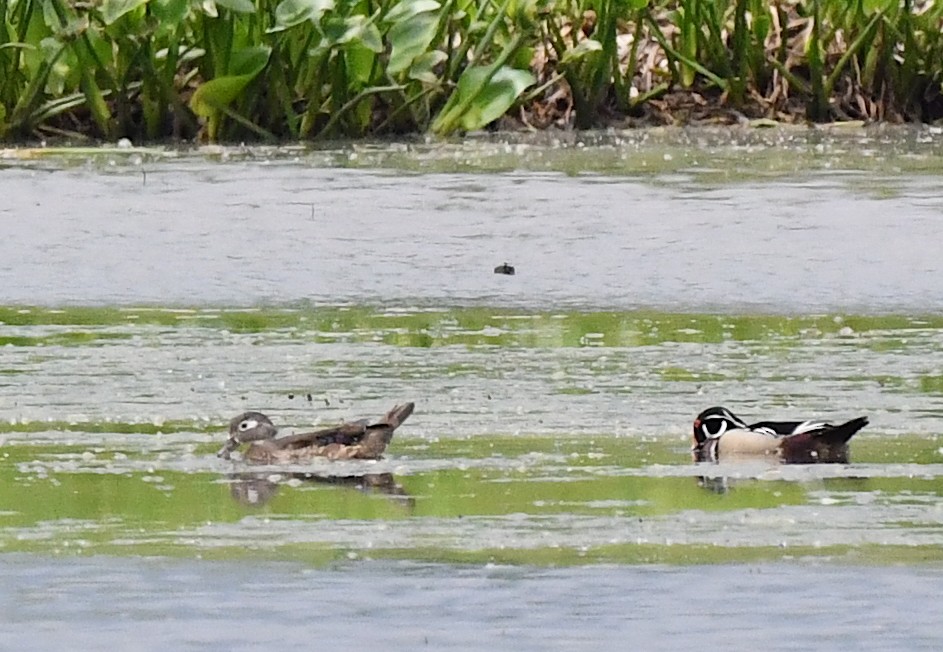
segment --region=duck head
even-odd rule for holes
[[[250,411],[242,414],[231,420],[229,428],[229,437],[224,445],[216,455],[221,458],[229,459],[230,453],[238,448],[240,444],[250,442],[272,439],[277,434],[277,430],[268,417],[262,413]]]
[[[696,418],[693,425],[694,448],[702,446],[707,440],[718,438],[728,430],[748,427],[746,423],[727,409],[719,406],[707,409],[700,413]]]

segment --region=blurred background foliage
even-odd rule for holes
[[[11,140],[50,137],[116,139],[288,140],[430,133],[442,136],[498,124],[504,126],[588,128],[612,124],[658,124],[699,121],[744,122],[754,119],[935,121],[943,117],[943,6],[929,1],[897,0],[690,0],[647,2],[639,0],[157,0],[0,0],[0,138]]]

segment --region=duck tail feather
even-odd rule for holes
[[[869,423],[868,417],[858,417],[827,430],[822,434],[823,438],[832,444],[843,444],[849,441],[855,434]]]
[[[394,429],[398,428],[413,412],[415,405],[413,402],[409,402],[393,407],[386,415],[384,419],[385,424]]]

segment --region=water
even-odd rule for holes
[[[289,152],[263,160],[240,160],[217,166],[200,157],[142,159],[138,154],[107,154],[91,160],[101,165],[13,167],[2,171],[0,217],[7,233],[0,243],[0,276],[16,280],[3,286],[0,301],[31,304],[124,303],[247,305],[301,301],[371,303],[399,306],[458,304],[673,310],[806,312],[830,310],[924,312],[943,303],[942,264],[936,245],[942,206],[937,174],[899,174],[901,166],[939,168],[939,135],[927,134],[928,143],[880,156],[880,141],[836,140],[829,146],[777,139],[717,154],[699,144],[647,146],[619,141],[595,148],[605,167],[582,147],[547,170],[544,159],[561,156],[559,147],[530,147],[514,159],[525,169],[493,174],[448,171],[459,161],[478,156],[477,170],[505,153],[501,148],[471,146],[445,160],[432,159],[422,175],[375,167],[317,167],[324,155]],[[517,267],[515,277],[495,276],[491,269],[507,260]],[[776,155],[792,158],[800,169],[781,173]],[[864,159],[879,169],[855,169]]]
[[[231,563],[153,560],[54,560],[38,570],[29,559],[9,555],[0,564],[0,603],[5,614],[0,629],[5,645],[17,650],[78,649],[193,650],[310,649],[313,641],[323,646],[445,649],[590,650],[629,645],[650,650],[674,650],[696,641],[722,642],[727,650],[806,649],[934,650],[939,648],[939,570],[767,565],[693,567],[609,567],[549,569],[370,563],[317,571],[289,563],[236,566]],[[866,586],[869,590],[849,596],[848,586]]]
[[[760,134],[724,144],[704,133],[435,145],[346,146],[322,150],[208,150],[188,155],[154,151],[2,152],[0,269],[0,638],[13,649],[170,649],[382,644],[394,649],[593,649],[629,641],[648,650],[720,644],[731,649],[940,649],[937,602],[943,546],[943,324],[936,238],[939,215],[940,134],[931,130],[870,135]],[[746,418],[870,416],[871,425],[853,441],[851,465],[783,467],[765,461],[704,467],[689,463],[691,420],[703,407],[724,403]],[[255,469],[215,458],[229,418],[247,408],[262,409],[287,430],[380,414],[405,399],[418,403],[383,460]],[[505,259],[518,268],[513,278],[491,273]]]

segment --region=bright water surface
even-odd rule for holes
[[[253,567],[216,562],[104,559],[52,560],[39,568],[31,559],[11,555],[0,567],[0,601],[5,617],[0,632],[8,649],[42,652],[51,649],[111,649],[205,651],[342,648],[560,651],[614,649],[676,650],[700,642],[725,641],[724,650],[784,650],[847,649],[851,640],[859,650],[935,650],[939,644],[939,589],[943,576],[939,570],[807,566],[777,564],[683,568],[602,566],[586,568],[479,567],[376,563],[345,564],[330,570],[315,570],[288,563],[266,563]],[[853,595],[853,588],[867,585],[868,591]]]
[[[940,649],[943,544],[943,258],[939,256],[943,135],[929,130],[873,133],[761,132],[731,142],[710,132],[482,142],[342,147],[336,149],[66,152],[3,151],[0,159],[0,419],[0,640],[14,649],[224,649],[374,644],[399,649],[594,649],[630,642],[646,650],[718,645],[730,649]],[[377,415],[404,399],[418,404],[381,462],[254,469],[215,458],[228,418],[248,407],[262,409],[290,428]],[[781,467],[764,462],[698,467],[688,461],[692,415],[721,402],[746,418],[870,416],[872,424],[852,442],[852,465]],[[518,267],[513,278],[491,273],[505,259]]]
[[[125,303],[248,305],[297,301],[383,303],[393,306],[477,304],[525,306],[538,309],[581,308],[800,312],[830,310],[926,312],[943,303],[943,256],[939,255],[941,135],[902,133],[898,141],[914,143],[902,152],[880,139],[855,136],[809,143],[812,134],[774,135],[713,147],[710,139],[606,140],[590,147],[480,144],[457,149],[436,146],[355,148],[333,152],[228,153],[223,166],[199,156],[105,154],[64,168],[60,159],[17,162],[0,175],[0,218],[6,230],[0,244],[0,273],[6,279],[0,300],[32,304]],[[519,271],[514,278],[493,276],[492,268],[508,260]]]

